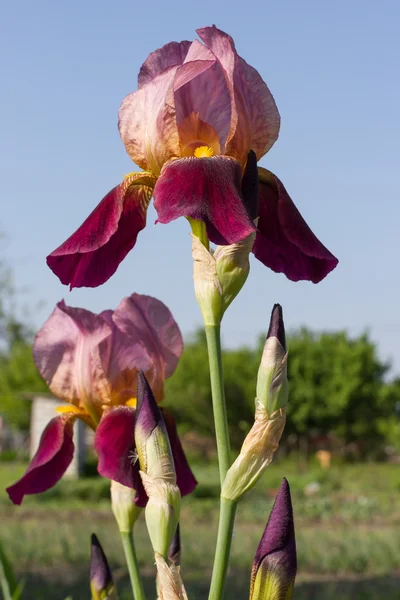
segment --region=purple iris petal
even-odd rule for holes
[[[212,242],[221,245],[237,243],[254,231],[255,227],[244,204],[241,192],[242,171],[238,162],[233,159],[221,156],[214,156],[206,158],[198,158],[192,157],[171,161],[165,165],[154,189],[154,205],[158,214],[158,222],[167,223],[181,216],[187,216],[203,221],[206,225],[208,236]]]
[[[147,502],[147,497],[144,490],[139,472],[139,467],[135,451],[134,437],[135,417],[135,409],[124,406],[119,406],[105,412],[96,431],[94,444],[98,455],[98,471],[101,475],[117,482],[136,491],[135,503],[139,506],[145,506]]]
[[[318,283],[331,271],[337,266],[338,261],[324,245],[317,238],[304,220],[279,179],[271,173],[263,168],[259,169],[260,177],[259,200],[259,215],[258,228],[253,248],[253,254],[264,264],[276,272],[283,273],[292,281],[307,280]]]
[[[120,263],[135,245],[138,233],[146,226],[146,207],[151,197],[152,189],[144,185],[128,185],[124,182],[111,190],[78,229],[58,248],[47,257],[47,264],[59,278],[63,284],[69,284],[70,288],[86,286],[93,287],[100,285],[109,279],[117,269]]]
[[[50,421],[43,432],[40,440],[39,447],[26,472],[19,481],[7,488],[9,496],[13,503],[20,505],[25,495],[40,493],[45,491],[54,486],[61,478],[67,469],[72,460],[74,452],[73,433],[73,423],[76,417],[69,415],[63,415],[54,418]]]

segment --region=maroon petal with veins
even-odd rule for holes
[[[71,289],[75,287],[97,287],[109,279],[117,269],[120,263],[134,246],[136,242],[138,233],[146,226],[146,210],[152,194],[152,185],[154,180],[151,176],[139,173],[130,177],[110,191],[79,228],[58,248],[47,257],[47,264],[59,278],[63,284],[69,284]]]
[[[285,189],[282,183],[275,175],[263,168],[259,168],[260,181],[259,196],[259,215],[258,228],[253,248],[253,253],[262,263],[278,273],[284,273],[291,281],[307,280],[318,283],[331,271],[337,266],[338,260],[317,238],[306,223]]]
[[[239,163],[233,159],[221,156],[214,156],[209,158],[187,158],[171,161],[165,165],[154,189],[154,205],[158,214],[157,222],[167,223],[182,216],[187,216],[203,221],[206,225],[208,236],[213,243],[220,245],[237,243],[254,231],[255,227],[245,207],[241,193],[242,172]]]
[[[135,409],[124,406],[120,406],[109,410],[105,412],[96,430],[94,444],[98,457],[98,474],[117,482],[136,491],[135,503],[142,507],[146,505],[147,499],[139,473],[139,466],[135,450],[134,438],[135,416]]]
[[[169,411],[165,409],[161,409],[166,427],[169,439],[175,467],[177,483],[182,496],[192,493],[198,483],[191,470],[181,444],[177,431],[175,419]]]
[[[26,472],[19,481],[7,488],[9,496],[13,503],[20,505],[25,495],[41,493],[54,486],[61,478],[67,469],[72,460],[74,452],[73,433],[73,426],[76,416],[71,414],[64,414],[64,415],[53,418],[48,424],[43,432],[39,443],[39,447]]]

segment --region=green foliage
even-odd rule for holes
[[[291,433],[310,439],[314,434],[324,435],[333,434],[345,443],[356,442],[361,456],[378,455],[383,445],[388,443],[400,450],[400,426],[399,421],[400,379],[388,384],[385,378],[390,366],[379,359],[376,347],[366,334],[351,339],[346,332],[323,333],[319,334],[303,329],[289,335],[288,348],[289,405],[285,438]],[[205,335],[200,331],[187,343],[176,373],[166,386],[166,401],[175,413],[183,428],[191,429],[210,437],[213,433],[211,398]],[[262,338],[256,348],[241,348],[234,350],[226,350],[223,357],[227,406],[233,446],[238,447],[253,421],[256,378],[264,341]]]
[[[14,427],[23,430],[28,429],[29,425],[30,409],[31,405],[26,398],[26,394],[33,393],[44,392],[48,391],[47,386],[40,376],[33,361],[32,351],[32,347],[28,342],[17,340],[12,343],[8,354],[0,357],[0,412],[7,417],[10,424]]]
[[[3,594],[4,600],[20,600],[23,588],[23,582],[18,583],[12,566],[8,558],[5,549],[0,541],[0,587]]]

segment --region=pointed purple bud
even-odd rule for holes
[[[257,158],[254,151],[250,150],[248,154],[247,163],[243,176],[241,186],[241,190],[245,205],[250,216],[253,221],[258,217],[259,193],[259,177],[257,165]]]
[[[162,416],[150,386],[143,372],[139,370],[137,384],[137,396],[136,419],[135,429],[140,428],[142,435],[149,437],[154,429],[163,421]]]
[[[175,533],[169,548],[168,554],[168,558],[171,563],[176,566],[179,566],[181,561],[181,551],[180,528],[180,524],[178,523]]]
[[[286,353],[286,340],[284,324],[283,319],[283,315],[282,306],[276,303],[272,309],[269,328],[267,336],[267,339],[271,337],[275,337],[278,339],[284,350]]]
[[[93,598],[113,598],[114,587],[112,575],[107,559],[100,543],[96,535],[92,533],[91,540],[90,575],[90,585]]]
[[[250,595],[250,600],[291,600],[297,568],[296,547],[292,505],[289,484],[284,477],[254,559],[251,578]]]

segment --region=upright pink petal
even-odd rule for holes
[[[184,62],[189,49],[192,43],[188,41],[179,42],[171,42],[156,50],[149,55],[141,67],[138,78],[138,85],[139,89],[170,68],[180,66]]]
[[[98,457],[98,471],[101,475],[133,489],[137,492],[135,502],[140,506],[145,506],[147,502],[147,497],[144,490],[139,472],[139,467],[135,450],[134,437],[135,409],[123,406],[119,406],[109,410],[104,414],[96,431],[94,444]]]
[[[233,156],[243,164],[250,148],[254,150],[259,160],[270,148],[278,137],[280,124],[280,117],[274,100],[268,88],[257,71],[246,63],[237,53],[233,39],[227,34],[213,26],[196,30],[200,37],[212,51],[222,66],[226,79],[231,98],[232,110],[231,126],[226,149],[227,154]]]
[[[124,404],[129,400],[136,397],[137,387],[137,375],[139,370],[146,372],[150,371],[153,367],[153,361],[151,356],[144,344],[140,340],[136,343],[127,335],[120,330],[116,325],[113,319],[113,311],[109,310],[101,313],[100,315],[108,324],[112,331],[111,345],[109,353],[109,358],[107,370],[107,377],[110,382],[111,388],[112,404]]]
[[[291,281],[309,280],[316,284],[338,265],[338,261],[324,245],[317,238],[304,220],[279,179],[266,169],[260,168],[259,221],[253,252],[261,262],[276,272],[283,272]]]
[[[119,129],[122,140],[131,159],[143,169],[152,171],[155,175],[159,174],[163,164],[171,158],[179,156],[180,149],[173,94],[173,81],[178,67],[174,66],[159,74],[137,91],[130,94],[123,100],[119,110]]]
[[[69,307],[63,301],[58,303],[53,312],[36,336],[33,348],[33,354],[36,365],[41,375],[48,385],[51,391],[58,397],[77,406],[84,406],[89,402],[94,408],[96,404],[103,404],[109,401],[110,391],[104,367],[108,360],[108,354],[111,343],[111,329],[103,318],[84,309]]]
[[[146,373],[155,396],[159,402],[163,396],[163,381],[174,372],[183,349],[183,340],[178,326],[169,310],[161,301],[146,295],[133,294],[129,297],[124,299],[113,313],[113,321],[120,330],[129,337],[131,343],[140,342],[146,349],[152,361],[152,369]]]
[[[7,489],[10,498],[14,504],[20,505],[25,495],[40,493],[45,491],[54,486],[61,478],[67,469],[72,460],[74,452],[73,435],[73,424],[76,417],[70,414],[66,414],[54,418],[49,422],[42,435],[40,440],[39,447],[26,472],[21,479]]]
[[[172,161],[165,166],[157,182],[154,192],[154,205],[158,214],[158,222],[167,223],[181,216],[188,216],[205,222],[210,240],[217,244],[232,244],[240,241],[253,232],[255,228],[243,203],[241,192],[241,185],[242,173],[239,163],[233,159],[220,156],[215,156],[208,158],[188,158]]]
[[[201,121],[210,125],[217,133],[222,154],[224,150],[226,141],[230,131],[231,115],[231,106],[230,97],[223,70],[213,54],[198,41],[194,41],[190,48],[184,64],[177,70],[174,82],[174,94],[177,123],[179,127],[184,120],[192,114],[197,114]]]
[[[234,80],[236,88],[240,89],[249,118],[251,135],[250,138],[250,147],[256,154],[258,160],[268,152],[278,138],[280,127],[280,116],[274,99],[267,86],[256,69],[246,63],[246,61],[239,56],[236,64]]]
[[[96,287],[109,279],[117,269],[120,263],[134,246],[139,232],[146,226],[146,210],[152,194],[152,187],[154,180],[150,175],[138,173],[128,178],[121,184],[108,193],[80,227],[58,248],[47,257],[47,263],[51,269],[60,279],[63,284],[69,284],[71,289],[75,287]]]

